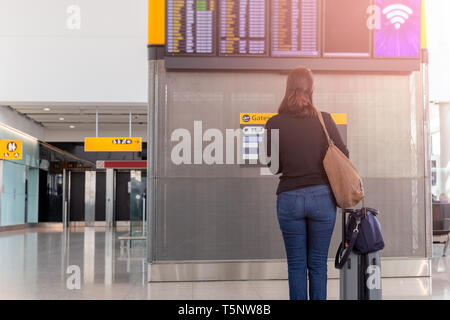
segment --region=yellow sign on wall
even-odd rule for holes
[[[98,138],[94,137],[85,137],[85,151],[88,152],[142,152],[142,137],[102,137]]]
[[[269,119],[278,114],[276,113],[241,113],[240,116],[240,124],[243,125],[265,125]]]
[[[347,114],[343,113],[333,113],[331,114],[330,114],[334,121],[337,125],[347,125],[348,121],[347,116]]]
[[[22,159],[22,141],[18,140],[1,140],[0,143],[0,159],[11,160],[18,160]]]
[[[265,125],[269,119],[278,114],[276,113],[241,113],[240,116],[240,124],[243,125]],[[331,115],[333,119],[337,125],[346,125],[347,123],[347,114],[341,113],[333,113]]]

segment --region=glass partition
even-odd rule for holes
[[[139,236],[145,236],[146,234],[146,194],[146,172],[139,170],[131,170],[130,175],[130,234],[132,237]]]
[[[435,246],[436,252],[432,252],[437,255],[445,255],[447,250],[449,238],[448,237],[450,230],[450,203],[449,199],[450,193],[450,149],[449,145],[450,139],[450,103],[438,103],[430,105],[430,120],[431,142],[431,185],[432,205],[433,227],[434,242],[445,244],[445,246]]]

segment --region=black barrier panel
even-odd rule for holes
[[[105,221],[106,217],[105,207],[106,205],[106,173],[104,172],[96,172],[96,184],[95,207],[95,220],[98,221]]]
[[[116,189],[115,212],[115,221],[130,221],[130,195],[128,191],[129,189],[128,185],[130,181],[130,172],[126,172],[116,171]]]
[[[76,172],[71,172],[70,183],[70,214],[69,221],[85,221],[85,172]]]

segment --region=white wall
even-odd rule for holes
[[[0,104],[11,104],[23,102],[119,102],[147,102],[147,0],[0,0]]]
[[[450,61],[449,57],[450,53],[450,39],[449,35],[450,25],[450,21],[449,17],[450,13],[450,0],[426,0],[427,33],[430,62],[429,70],[430,74],[430,99],[437,102],[444,101],[450,101],[450,91],[449,87],[450,81]]]

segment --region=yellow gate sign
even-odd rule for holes
[[[269,119],[278,114],[276,113],[241,113],[240,116],[240,124],[243,125],[265,125]]]
[[[270,118],[274,117],[278,113],[241,113],[240,116],[240,124],[243,125],[266,125],[266,124]],[[347,125],[347,114],[341,113],[332,113],[331,115],[333,119],[337,125]]]
[[[85,151],[88,152],[142,152],[142,137],[102,137],[98,138],[94,137],[85,137]]]
[[[0,159],[18,160],[22,159],[22,141],[18,140],[1,140],[0,147]]]

